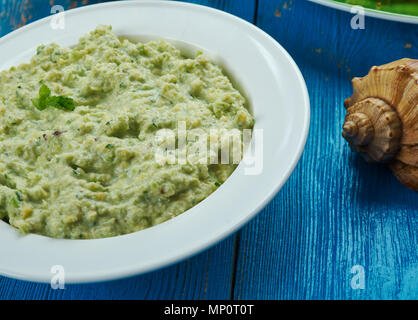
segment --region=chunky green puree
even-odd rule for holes
[[[182,213],[207,197],[225,181],[235,168],[234,164],[203,164],[191,162],[168,164],[155,162],[156,132],[161,129],[176,129],[180,120],[185,122],[188,130],[198,129],[209,132],[211,128],[236,129],[241,130],[253,127],[254,119],[244,106],[245,100],[219,68],[202,53],[197,53],[194,58],[185,58],[176,48],[164,41],[144,43],[136,43],[119,39],[108,26],[99,26],[96,30],[81,38],[75,47],[62,48],[55,44],[40,46],[31,61],[0,73],[0,217],[24,233],[35,233],[58,238],[96,238],[120,235],[140,230],[160,223]]]

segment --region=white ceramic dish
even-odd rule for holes
[[[367,16],[387,20],[407,23],[418,24],[418,17],[410,15],[398,14],[385,11],[381,11],[367,8],[364,8],[366,17]],[[332,1],[334,0],[308,0],[316,3],[336,9],[345,11],[350,12],[353,5]]]
[[[0,274],[16,278],[44,282],[49,282],[52,276],[51,268],[54,264],[64,266],[66,283],[75,283],[101,281],[125,277],[145,272],[177,262],[214,244],[239,228],[261,210],[284,184],[297,164],[303,150],[308,133],[310,112],[308,92],[300,71],[288,53],[272,38],[256,27],[238,18],[223,12],[205,7],[177,2],[130,1],[126,2],[112,2],[75,9],[65,13],[65,30],[53,30],[50,26],[50,17],[28,25],[0,39],[0,70],[29,60],[38,45],[53,42],[66,46],[74,45],[80,36],[92,30],[99,24],[110,24],[117,34],[136,37],[142,35],[159,38],[176,39],[204,49],[217,55],[216,59],[225,65],[238,81],[245,91],[256,119],[255,129],[264,129],[263,171],[258,175],[245,175],[242,163],[227,181],[208,198],[185,213],[167,222],[133,234],[98,240],[59,240],[36,235],[21,235],[6,223],[0,221]]]

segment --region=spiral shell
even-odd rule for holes
[[[418,60],[409,59],[405,58],[385,65],[372,67],[368,75],[362,78],[356,78],[352,80],[354,92],[352,96],[345,100],[344,104],[347,111],[343,128],[343,136],[349,143],[352,150],[360,153],[368,161],[389,163],[393,172],[403,184],[414,190],[418,191]]]

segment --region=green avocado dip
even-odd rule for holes
[[[109,237],[133,232],[156,225],[182,213],[206,198],[222,184],[236,168],[236,164],[184,163],[164,164],[155,161],[157,143],[155,137],[159,129],[176,129],[180,121],[186,122],[187,129],[199,129],[207,132],[214,128],[242,130],[253,128],[254,118],[246,108],[245,98],[233,86],[227,76],[200,51],[192,58],[185,57],[172,45],[164,41],[144,43],[136,43],[118,38],[109,26],[99,26],[96,30],[81,38],[75,47],[63,48],[55,44],[40,46],[31,61],[0,73],[0,218],[24,233],[34,233],[57,238],[82,239]]]

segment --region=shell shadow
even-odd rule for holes
[[[354,198],[360,208],[367,210],[381,208],[386,211],[395,210],[401,208],[410,208],[414,203],[418,209],[418,193],[409,189],[400,183],[393,174],[388,166],[384,164],[374,163],[367,163],[360,155],[352,154],[348,160],[348,164],[355,172],[355,178],[357,178],[357,185],[358,191],[355,193],[358,195]]]

